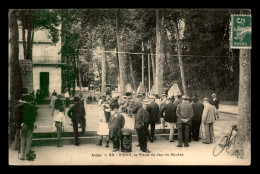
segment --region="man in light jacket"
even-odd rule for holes
[[[213,123],[215,122],[216,114],[216,110],[215,106],[211,105],[209,99],[210,98],[204,98],[204,108],[202,116],[202,124],[204,124],[204,125],[206,140],[206,141],[202,143],[207,144],[213,143],[214,134],[213,129]]]

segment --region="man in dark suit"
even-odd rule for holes
[[[83,122],[84,120],[85,122],[85,109],[83,105],[82,105],[80,100],[79,97],[75,97],[74,100],[76,102],[75,105],[74,105],[69,109],[68,114],[68,115],[71,119],[73,124],[73,128],[75,137],[75,144],[73,145],[79,146],[78,131],[78,124]],[[83,127],[82,130],[82,134],[84,130],[84,128]]]
[[[192,137],[194,141],[199,141],[199,134],[201,122],[203,110],[204,109],[204,105],[202,103],[198,102],[198,97],[197,99],[194,95],[194,97],[192,97],[192,104],[191,104],[193,108],[194,115],[192,119]]]
[[[177,107],[176,113],[178,120],[177,118],[178,136],[178,143],[177,147],[183,147],[183,141],[184,143],[184,147],[188,147],[189,135],[189,127],[191,123],[191,120],[193,116],[194,115],[192,106],[189,103],[188,105],[188,101],[189,97],[185,95],[183,96],[182,97],[182,103],[180,103]]]
[[[114,113],[113,114],[110,118],[108,125],[109,127],[109,136],[110,138],[113,142],[113,148],[114,148],[113,152],[119,151],[120,147],[120,141],[122,133],[121,130],[124,127],[125,123],[125,119],[123,115],[122,115],[118,112],[119,106],[120,105],[115,105],[113,108]]]
[[[143,104],[142,108],[139,109],[137,113],[136,120],[136,130],[137,128],[138,137],[140,148],[141,151],[146,153],[150,153],[150,152],[147,148],[147,135],[149,123],[149,112],[147,111],[147,107],[149,103],[149,100],[143,100]]]
[[[139,128],[136,127],[137,122],[136,118],[137,120],[137,113],[140,108],[142,108],[143,104],[141,102],[142,98],[143,97],[139,95],[138,97],[137,95],[137,101],[136,101],[134,106],[132,110],[132,112],[134,115],[135,120],[134,127],[136,129],[137,135],[140,130],[139,129]],[[140,143],[138,138],[138,142],[139,144],[135,146],[140,147]]]
[[[174,124],[176,123],[177,119],[176,112],[177,106],[170,101],[172,101],[171,98],[167,98],[166,103],[161,110],[159,115],[165,120],[163,121],[169,122],[170,129],[170,133],[169,140],[171,142],[173,142],[174,130]],[[164,112],[164,117],[163,115]]]
[[[148,130],[147,128],[148,133],[148,137],[151,143],[153,143],[153,142],[155,138],[155,125],[158,121],[159,123],[159,116],[158,118],[159,112],[159,108],[158,104],[155,103],[155,98],[153,97],[150,98],[150,103],[147,107],[147,109],[149,113],[149,124],[151,128],[151,135]]]

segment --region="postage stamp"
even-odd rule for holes
[[[231,26],[230,43],[230,47],[234,49],[251,49],[252,47],[252,42],[251,44],[252,36],[252,29],[251,16],[249,15],[232,15],[231,18]]]

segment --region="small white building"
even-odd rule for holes
[[[33,90],[36,91],[39,89],[42,90],[46,97],[51,95],[54,90],[58,93],[56,94],[61,94],[62,77],[61,66],[65,63],[61,63],[61,38],[59,38],[59,42],[55,45],[52,44],[51,38],[48,37],[49,34],[47,30],[36,30],[38,31],[34,31],[34,40],[32,48],[32,66],[33,86]],[[22,33],[20,29],[19,32],[19,58],[21,62],[24,58],[23,52],[22,37],[21,39]]]

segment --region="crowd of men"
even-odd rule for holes
[[[129,117],[134,117],[135,121],[134,127],[138,136],[138,146],[142,152],[150,153],[147,147],[147,140],[152,143],[156,140],[155,133],[155,124],[161,124],[164,131],[166,126],[169,126],[170,131],[169,140],[170,142],[174,142],[174,128],[176,124],[178,131],[178,143],[177,147],[188,147],[192,139],[195,141],[199,141],[199,137],[201,125],[202,123],[204,126],[206,139],[203,143],[208,144],[213,143],[214,137],[213,124],[218,117],[217,111],[219,102],[215,94],[212,95],[212,99],[204,98],[204,104],[200,103],[198,98],[194,96],[191,98],[185,95],[181,96],[180,95],[168,98],[163,94],[161,98],[157,95],[147,95],[139,94],[136,96],[111,97],[110,95],[104,95],[100,97],[99,103],[108,106],[113,112],[110,117],[105,119],[109,132],[107,141],[112,140],[113,142],[114,151],[118,151],[120,147],[121,130],[124,126],[125,120],[121,113],[125,112]],[[27,94],[22,96],[18,103],[15,107],[13,116],[14,120],[15,136],[15,149],[20,151],[20,160],[34,160],[29,156],[32,153],[31,148],[32,136],[34,128],[34,124],[37,114],[37,101],[33,94]],[[52,109],[52,113],[54,125],[57,129],[57,146],[61,147],[61,137],[65,122],[64,116],[66,115],[65,108],[69,107],[67,114],[70,119],[71,119],[75,138],[75,145],[79,147],[78,128],[82,127],[82,134],[84,134],[86,127],[86,113],[84,105],[84,99],[81,97],[74,97],[75,104],[70,107],[70,102],[69,100],[70,96],[68,91],[64,94],[65,102],[63,102],[61,94],[59,95],[54,91],[52,94],[52,99],[50,105]],[[151,132],[147,131],[150,125]],[[87,98],[88,102],[91,99]]]
[[[115,103],[119,105],[119,113],[125,112],[130,117],[134,116],[135,120],[135,129],[138,136],[138,140],[139,144],[135,146],[140,147],[141,151],[149,153],[150,152],[147,148],[147,141],[150,141],[152,143],[156,140],[155,133],[155,124],[161,124],[164,132],[167,125],[170,130],[169,141],[174,143],[174,128],[176,124],[178,131],[178,143],[177,147],[189,147],[189,142],[194,141],[199,141],[199,137],[201,128],[201,124],[203,123],[206,140],[202,143],[207,144],[213,143],[214,137],[213,124],[215,120],[219,118],[217,111],[219,107],[219,102],[215,93],[211,95],[213,99],[205,98],[204,99],[203,105],[196,96],[191,97],[191,98],[185,95],[176,95],[176,96],[167,98],[167,97],[164,93],[161,98],[157,94],[153,95],[147,95],[139,94],[136,96],[124,96],[120,98],[118,97],[104,96],[100,99],[101,103],[104,102],[112,107]],[[151,132],[147,131],[150,125]]]

